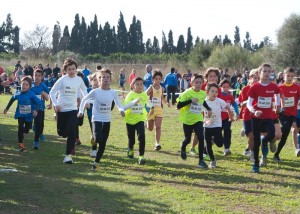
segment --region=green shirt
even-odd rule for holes
[[[203,103],[206,97],[206,95],[205,91],[201,90],[198,92],[194,91],[191,87],[185,91],[177,98],[177,102],[182,102],[190,100],[193,98],[198,98],[198,103],[192,103],[185,106],[180,109],[180,111],[179,120],[185,124],[190,125],[192,125],[200,121],[203,121],[203,116],[202,112],[204,107],[203,108]]]
[[[132,91],[126,96],[124,104],[126,104],[125,105],[134,100],[138,98],[140,98],[140,101],[132,107],[126,110],[125,113],[125,122],[131,125],[134,125],[141,121],[146,121],[147,116],[147,112],[146,111],[145,106],[148,102],[149,99],[146,93],[145,92],[139,93],[137,93],[133,91]]]

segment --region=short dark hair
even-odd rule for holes
[[[75,66],[77,70],[78,65],[76,61],[72,59],[66,58],[68,59],[65,59],[63,66],[63,70],[66,71],[67,67],[72,65],[76,65]]]
[[[217,84],[215,83],[209,83],[211,84],[207,84],[205,90],[208,94],[209,90],[213,87],[216,87],[218,89],[219,88]]]
[[[227,79],[225,79],[221,81],[219,85],[220,86],[222,86],[227,83],[227,84],[231,85],[231,82]]]
[[[133,85],[138,81],[142,81],[144,84],[144,80],[140,77],[137,77],[133,79],[131,85]]]
[[[31,88],[32,84],[32,77],[30,76],[24,76],[21,80],[21,82],[26,81],[29,83],[29,87]]]
[[[175,73],[175,68],[173,66],[171,69],[172,74],[174,71]]]
[[[152,79],[153,79],[157,76],[161,76],[159,77],[163,78],[163,75],[161,71],[156,69],[152,71]]]

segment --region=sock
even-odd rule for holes
[[[298,147],[299,149],[300,145],[300,134],[298,133],[297,135]]]

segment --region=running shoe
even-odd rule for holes
[[[245,136],[245,130],[242,128],[240,132],[240,136],[243,137]]]
[[[156,144],[155,147],[156,152],[157,151],[161,150],[161,145],[160,144]]]
[[[146,162],[144,156],[139,156],[138,161],[139,166],[140,165],[144,165]]]
[[[73,162],[73,161],[71,157],[71,155],[66,155],[64,159],[63,163],[70,164],[74,163]]]
[[[250,155],[249,158],[250,162],[254,162],[253,163],[255,162],[254,155],[253,151],[250,151]]]
[[[273,140],[269,142],[270,146],[270,151],[273,153],[275,153],[277,149],[276,142],[277,141]]]
[[[295,149],[295,155],[296,157],[300,157],[300,149]]]
[[[192,155],[196,155],[197,153],[195,148],[191,148],[190,151],[191,156]]]
[[[245,149],[245,151],[243,153],[244,156],[249,156],[251,153],[250,149]]]
[[[259,173],[259,166],[258,166],[254,164],[252,166],[252,172],[255,173]]]
[[[135,158],[134,157],[134,153],[133,149],[129,149],[128,147],[127,156],[131,159]]]
[[[263,156],[262,156],[260,160],[260,166],[267,166],[267,157]]]
[[[225,149],[224,152],[224,156],[228,156],[232,154],[231,153],[230,149]]]
[[[39,143],[35,141],[34,141],[33,145],[33,149],[36,150],[40,149],[39,148]]]
[[[23,143],[19,143],[19,152],[23,152],[27,149],[25,149],[25,145]]]
[[[40,137],[40,141],[43,142],[45,141],[45,138],[43,134],[41,134]]]
[[[198,167],[203,169],[208,168],[208,166],[204,160],[200,160],[202,161],[199,161],[199,163]]]
[[[283,162],[282,161],[279,156],[280,155],[274,155],[273,159],[274,159],[275,162],[279,163]]]
[[[210,164],[209,168],[210,166],[210,168],[214,168],[218,165],[216,165],[216,161],[211,161]]]
[[[91,157],[95,158],[97,154],[97,150],[91,150],[90,153],[90,157]]]

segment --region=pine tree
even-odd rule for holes
[[[117,31],[117,42],[118,52],[124,53],[128,52],[128,34],[124,19],[123,15],[120,11],[120,17],[118,22]]]
[[[240,45],[240,36],[239,27],[237,26],[235,27],[234,38],[234,44],[239,45]]]
[[[175,48],[173,40],[173,34],[172,30],[170,30],[168,36],[168,45],[169,53],[173,54],[174,53],[175,53],[176,46]]]
[[[153,43],[153,47],[152,45],[153,49],[153,53],[155,54],[159,54],[160,52],[160,48],[158,39],[154,36]]]
[[[63,33],[63,35],[60,40],[59,45],[58,51],[63,51],[61,50],[65,51],[69,49],[70,39],[70,35],[69,31],[68,26],[65,26]]]
[[[225,34],[225,38],[223,40],[223,46],[228,45],[232,45],[231,40],[229,39],[227,34]]]
[[[193,38],[191,34],[191,29],[189,26],[187,35],[186,48],[186,52],[189,53],[190,53],[191,50],[193,46]]]
[[[79,14],[76,14],[75,17],[74,25],[71,32],[70,42],[69,46],[69,50],[75,52],[79,52],[79,51],[81,47],[80,45],[82,41],[81,42],[79,34],[80,28],[80,23]]]
[[[151,39],[148,39],[145,45],[146,46],[145,53],[150,54],[154,53],[153,52],[153,49]]]
[[[177,43],[177,46],[176,50],[178,51],[175,51],[179,54],[183,54],[186,49],[185,50],[185,45],[184,36],[182,35],[180,35]]]
[[[58,23],[54,25],[54,27],[52,35],[52,53],[55,54],[59,51],[59,42],[61,38],[61,30],[59,22],[56,22]]]

